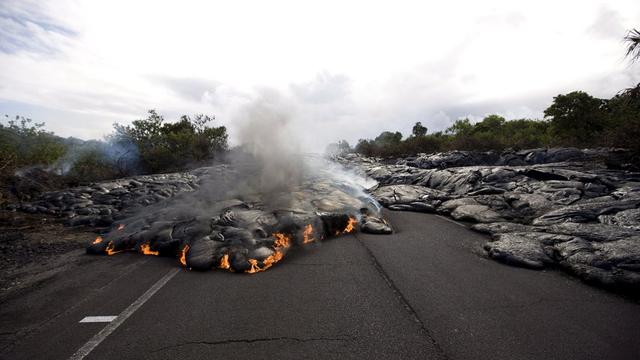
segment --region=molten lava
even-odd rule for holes
[[[303,233],[303,244],[306,244],[315,241],[315,237],[313,235],[313,228],[311,224],[309,224],[305,226]]]
[[[150,245],[149,243],[145,243],[141,245],[140,246],[140,252],[144,254],[145,255],[152,255],[157,256],[159,255],[159,251],[153,251],[150,249]]]
[[[326,234],[321,233],[311,224],[307,224],[302,229],[302,233],[289,234],[278,232],[272,233],[273,243],[271,246],[271,254],[264,258],[250,258],[246,260],[248,262],[241,268],[247,269],[243,272],[252,274],[265,271],[277,263],[283,260],[288,250],[293,246],[299,244],[297,236],[301,236],[301,241],[300,245],[304,245],[323,240]],[[98,251],[103,252],[108,255],[113,255],[119,252],[133,250],[137,248],[138,252],[147,255],[159,256],[161,252],[152,249],[152,242],[147,242],[137,245],[108,241],[103,251],[102,245],[96,247]],[[338,230],[333,224],[331,233],[335,232],[336,236],[356,231],[358,224],[356,217],[349,216],[345,225],[344,221],[345,217],[338,218]],[[231,264],[230,257],[232,253],[228,252],[217,259],[219,263],[213,267],[231,271],[239,271],[238,269],[234,269]],[[187,256],[191,246],[186,244],[176,252],[178,260],[183,267],[187,267]],[[100,244],[106,241],[100,235],[91,244]],[[118,224],[115,229],[119,231],[125,228],[125,224]],[[118,250],[116,250],[116,244],[118,244]],[[129,246],[123,248],[122,245]],[[344,228],[340,230],[343,225],[344,223]]]
[[[281,250],[276,250],[273,254],[266,258],[262,261],[263,265],[261,268],[258,264],[258,261],[255,259],[247,259],[251,266],[252,267],[244,272],[251,274],[264,271],[268,269],[278,262],[284,258],[284,254]]]
[[[273,235],[275,238],[274,245],[276,249],[283,248],[288,248],[290,245],[290,238],[286,235],[282,233],[274,233]]]
[[[249,264],[250,262],[251,268],[246,270],[245,272],[251,274],[261,271],[263,271],[264,270],[260,268],[256,259],[248,259]]]
[[[185,247],[181,250],[181,254],[179,260],[182,265],[182,266],[186,267],[186,255],[189,250],[189,245],[185,245]]]
[[[275,251],[275,252],[264,260],[263,261],[264,266],[263,269],[266,269],[270,267],[274,264],[281,260],[284,256],[284,253],[278,250]]]
[[[116,251],[114,250],[115,246],[113,242],[110,241],[107,246],[105,250],[106,254],[109,255],[113,255],[120,252],[121,251]]]
[[[349,221],[348,221],[347,225],[344,230],[343,233],[350,233],[354,231],[356,227],[357,223],[357,219],[353,217],[349,217]]]
[[[291,240],[290,237],[282,233],[274,233],[273,236],[275,237],[274,246],[274,253],[263,260],[262,261],[262,266],[259,265],[258,260],[254,259],[248,259],[249,264],[252,266],[248,269],[244,272],[251,274],[264,271],[270,268],[276,263],[280,261],[284,258],[284,250],[290,247]],[[312,230],[311,225],[307,226]]]
[[[218,267],[221,269],[230,269],[229,256],[228,254],[225,254],[221,259]]]

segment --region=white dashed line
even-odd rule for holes
[[[117,318],[117,316],[88,316],[79,321],[79,323],[96,323],[111,322]]]
[[[180,271],[180,268],[173,268],[152,286],[142,295],[130,305],[111,322],[103,328],[100,332],[95,335],[68,359],[73,360],[79,360],[84,358],[112,333],[129,317],[136,311],[159,290]]]

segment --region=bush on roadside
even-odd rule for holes
[[[190,166],[198,165],[212,160],[221,152],[226,151],[228,146],[227,142],[228,136],[225,126],[212,127],[208,124],[214,121],[214,117],[200,114],[193,117],[182,116],[178,122],[172,123],[165,122],[163,117],[154,110],[150,110],[147,118],[134,121],[131,125],[124,126],[114,123],[114,134],[110,137],[110,141],[124,148],[135,147],[139,156],[140,164],[144,172],[156,172],[180,170]]]
[[[66,152],[67,146],[62,138],[58,137],[44,129],[44,123],[34,123],[31,119],[19,116],[14,119],[8,120],[6,124],[0,123],[0,170],[3,175],[14,174],[17,169],[35,165],[40,165],[47,166],[51,165]]]

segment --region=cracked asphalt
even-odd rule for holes
[[[558,271],[536,271],[506,266],[485,258],[481,248],[484,237],[447,220],[433,215],[391,211],[387,215],[397,231],[394,235],[382,236],[360,234],[333,239],[315,247],[296,252],[269,271],[252,276],[217,272],[180,271],[89,354],[85,359],[189,359],[236,358],[479,359],[640,359],[640,304],[636,301],[586,285]],[[0,359],[67,359],[104,327],[105,323],[77,323],[86,316],[118,315],[175,266],[175,260],[126,254],[109,257],[82,256],[83,260],[26,291],[2,300],[0,307]]]

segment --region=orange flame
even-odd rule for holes
[[[230,269],[229,256],[228,254],[225,254],[221,259],[218,267],[221,269]]]
[[[108,255],[113,255],[122,251],[115,251],[115,245],[110,241],[107,246],[105,250],[105,251],[107,254]]]
[[[307,224],[309,225],[306,225],[304,230],[303,233],[303,244],[306,244],[315,241],[315,237],[313,235],[313,228],[311,224]]]
[[[274,243],[276,249],[283,248],[288,248],[290,245],[290,238],[286,235],[282,233],[274,233],[273,235],[276,239]]]
[[[251,265],[251,268],[246,270],[245,272],[251,274],[261,271],[264,271],[258,265],[258,261],[255,259],[248,259],[248,261]]]
[[[157,256],[159,255],[159,251],[153,251],[150,249],[150,245],[149,243],[145,243],[140,245],[140,252],[141,252],[145,255],[152,255]]]
[[[276,263],[280,261],[284,258],[284,253],[282,250],[290,247],[290,243],[291,239],[286,235],[282,233],[274,233],[273,236],[275,237],[274,246],[274,253],[263,260],[262,261],[262,266],[259,265],[258,260],[254,259],[248,259],[249,264],[252,266],[248,269],[244,272],[251,274],[264,271],[270,268]],[[307,226],[310,227],[311,225]]]
[[[186,267],[186,254],[189,250],[189,245],[184,245],[186,246],[182,249],[181,254],[179,260],[182,265],[182,266]]]
[[[354,231],[357,223],[357,219],[353,217],[349,217],[349,220],[346,227],[343,232],[344,233],[350,233]]]
[[[263,265],[261,268],[258,264],[258,261],[255,259],[247,259],[251,266],[252,267],[244,272],[251,274],[264,271],[268,269],[278,262],[284,257],[284,253],[277,249],[273,254],[266,258],[262,261]]]
[[[103,240],[101,236],[97,236],[95,240],[94,240],[92,244],[98,244],[102,242]]]
[[[266,258],[263,262],[264,265],[263,270],[265,270],[269,268],[281,260],[284,256],[284,255],[281,251],[277,250],[273,254]]]
[[[123,224],[119,224],[117,228],[118,232],[119,231],[123,229],[124,229],[125,225]]]

